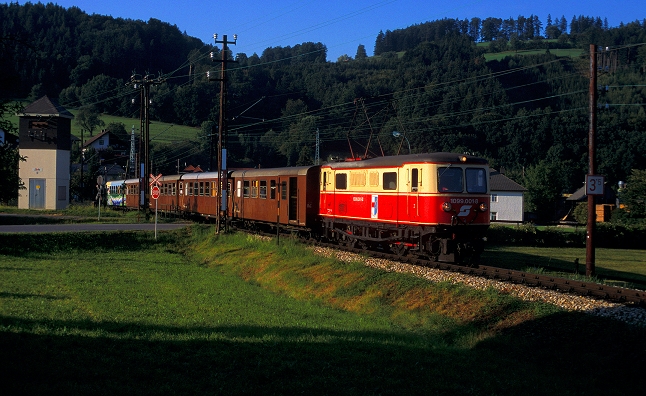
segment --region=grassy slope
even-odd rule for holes
[[[182,125],[171,124],[154,121],[150,125],[150,137],[152,142],[159,143],[167,143],[180,142],[196,138],[199,128]],[[130,133],[132,126],[135,125],[135,134],[139,135],[140,119],[135,119],[102,114],[101,118],[104,122],[106,126],[111,123],[124,123],[127,133]],[[72,119],[72,129],[71,134],[79,138],[81,137],[80,128],[75,123]],[[15,126],[18,127],[19,116],[15,115],[11,115],[8,119],[12,121]],[[83,137],[87,141],[90,137],[86,132]],[[73,115],[77,111],[68,109]],[[94,134],[101,133],[98,129]]]
[[[640,387],[638,380],[645,363],[646,330],[580,314],[564,313],[546,305],[522,302],[493,291],[480,292],[447,284],[433,285],[409,276],[392,274],[311,255],[285,239],[280,246],[245,236],[215,237],[211,228],[195,228],[188,238],[178,233],[165,233],[156,244],[148,234],[107,234],[76,237],[49,236],[13,237],[4,240],[14,246],[33,246],[32,251],[0,249],[3,275],[0,280],[0,368],[8,379],[2,388],[9,393],[161,394],[294,394],[630,394]]]

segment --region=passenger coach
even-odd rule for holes
[[[229,202],[229,212],[230,220],[235,224],[240,224],[246,222],[253,222],[256,227],[262,225],[272,228],[277,224],[283,229],[309,233],[318,227],[319,179],[320,166],[304,166],[298,167],[255,169],[233,171],[229,177],[234,190],[232,198]]]

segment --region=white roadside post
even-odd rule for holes
[[[160,190],[159,185],[161,184],[159,181],[162,175],[161,173],[156,176],[150,175],[151,180],[150,185],[152,187],[151,192],[151,196],[155,201],[155,224],[154,228],[155,236],[155,240],[157,240],[157,223],[158,215],[157,217],[158,207],[158,199],[160,195]]]

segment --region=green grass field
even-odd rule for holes
[[[431,284],[408,275],[384,272],[313,255],[290,240],[281,239],[281,245],[244,235],[216,236],[210,227],[192,227],[186,232],[162,233],[156,242],[149,233],[120,233],[22,236],[0,235],[4,243],[0,247],[0,367],[5,377],[2,390],[7,394],[296,394],[496,394],[501,395],[538,394],[607,395],[632,394],[642,387],[639,380],[645,362],[646,330],[578,313],[566,313],[548,305],[523,302],[492,290],[480,291],[448,284]]]
[[[503,59],[508,56],[517,56],[530,55],[545,54],[547,50],[543,49],[534,49],[536,50],[531,50],[507,51],[495,53],[487,53],[483,56],[485,56],[486,61],[499,60]],[[569,57],[574,59],[582,56],[583,52],[581,49],[550,49],[549,51],[550,53],[559,57]]]

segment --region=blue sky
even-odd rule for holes
[[[354,58],[359,43],[365,45],[368,55],[372,55],[375,39],[380,30],[394,30],[429,21],[445,18],[465,19],[495,17],[504,18],[535,15],[545,24],[548,13],[554,18],[564,16],[569,23],[574,15],[581,15],[606,18],[611,27],[624,23],[646,19],[646,3],[642,0],[580,0],[576,1],[560,0],[525,1],[515,0],[465,0],[443,1],[415,0],[280,0],[211,1],[197,0],[184,2],[175,0],[141,0],[137,1],[115,0],[108,1],[88,0],[53,0],[52,2],[67,8],[75,6],[89,14],[98,14],[144,21],[154,18],[177,26],[180,30],[209,44],[213,43],[213,33],[226,34],[232,39],[233,33],[238,35],[237,45],[230,47],[234,53],[261,54],[266,47],[291,46],[310,41],[324,43],[328,49],[327,59],[333,61],[345,53]]]

